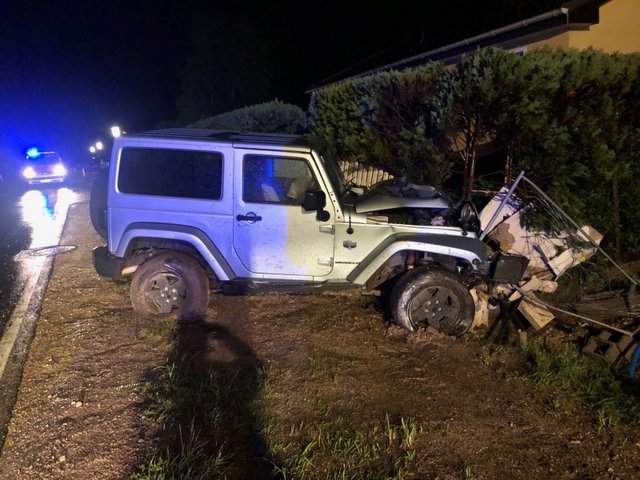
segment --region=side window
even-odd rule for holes
[[[215,152],[150,148],[124,148],[121,153],[118,181],[118,190],[124,193],[171,197],[217,200],[221,199],[222,185],[222,168],[223,158],[222,154]]]
[[[298,158],[265,156],[261,155],[246,155],[243,160],[243,201],[249,203],[269,203],[293,205],[301,205],[304,198],[305,191],[318,188],[318,185],[306,160]]]

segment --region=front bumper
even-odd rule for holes
[[[45,175],[38,175],[31,178],[25,178],[26,182],[30,184],[58,183],[65,181],[65,176]]]
[[[106,246],[98,246],[93,249],[92,254],[94,268],[99,275],[110,278],[116,281],[122,279],[122,272],[124,264],[123,259],[112,254],[108,250]]]

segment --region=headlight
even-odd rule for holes
[[[29,166],[25,168],[24,168],[22,172],[23,176],[28,179],[34,178],[36,175],[36,173],[33,167]]]
[[[63,164],[56,164],[53,169],[53,173],[57,176],[65,176],[67,172],[67,171]]]

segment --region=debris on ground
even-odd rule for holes
[[[580,225],[569,216],[530,180],[521,174],[513,184],[504,187],[494,196],[479,214],[485,241],[506,254],[522,255],[530,259],[523,279],[518,285],[499,286],[492,289],[483,284],[476,288],[476,325],[489,325],[499,313],[510,315],[517,324],[522,318],[536,330],[541,330],[556,318],[568,321],[580,326],[589,325],[593,333],[585,343],[585,352],[600,355],[614,364],[625,357],[630,363],[636,348],[639,332],[640,294],[636,293],[637,281],[599,246],[604,236],[590,225]],[[537,225],[531,218],[544,216],[544,226]],[[492,308],[491,302],[500,304],[501,308]],[[510,313],[506,312],[511,304],[515,304]],[[526,328],[518,323],[518,331]]]

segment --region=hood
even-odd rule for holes
[[[451,202],[445,194],[430,186],[411,183],[405,177],[394,179],[382,182],[375,186],[361,198],[356,201],[354,206],[356,213],[367,213],[402,208],[414,208],[447,209],[452,207]]]

